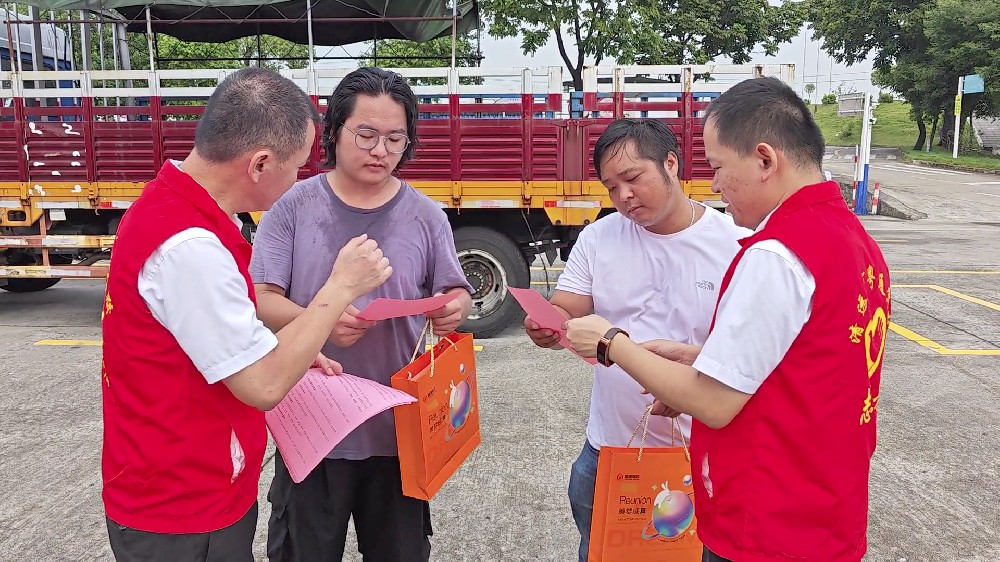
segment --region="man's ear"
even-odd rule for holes
[[[274,166],[275,159],[273,154],[267,150],[261,150],[252,154],[248,168],[248,175],[254,183],[259,183],[263,175],[268,168]]]
[[[755,148],[754,155],[757,161],[761,177],[761,181],[766,181],[774,176],[777,172],[779,164],[777,153],[773,146],[767,143],[758,143]]]
[[[671,175],[676,177],[680,175],[680,163],[676,154],[672,151],[667,153],[665,160],[663,162],[664,169]]]

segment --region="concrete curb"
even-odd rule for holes
[[[985,169],[972,166],[966,166],[958,164],[951,164],[917,159],[910,157],[906,157],[903,161],[913,164],[928,167],[966,172],[986,174],[996,175],[1000,175],[1000,170]]]
[[[896,198],[887,194],[885,189],[880,189],[880,197],[878,209],[876,214],[880,216],[884,216],[906,220],[918,220],[927,218],[927,214],[911,208]],[[834,179],[840,184],[842,194],[847,204],[850,206],[853,192],[853,179],[848,180],[844,180],[842,176],[838,177],[834,175]],[[873,192],[869,191],[867,198],[867,203],[866,210],[870,215],[872,208]]]
[[[877,214],[905,220],[918,220],[928,218],[927,214],[916,210],[909,207],[896,198],[885,193],[885,190],[881,190],[879,206]]]

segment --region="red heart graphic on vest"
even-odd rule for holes
[[[884,353],[887,327],[887,318],[883,308],[878,307],[865,328],[866,357],[869,377],[873,375],[881,364]]]

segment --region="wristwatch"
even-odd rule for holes
[[[610,360],[609,353],[610,344],[613,338],[620,333],[629,338],[629,334],[620,328],[613,327],[597,342],[596,356],[597,360],[604,366],[609,367],[615,363]]]

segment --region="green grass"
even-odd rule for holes
[[[879,104],[874,111],[877,123],[873,126],[872,147],[899,147],[908,159],[919,160],[940,164],[965,167],[971,170],[975,169],[1000,171],[1000,157],[987,155],[961,154],[958,159],[953,159],[950,150],[934,146],[931,153],[912,149],[918,137],[918,130],[910,114],[910,106],[903,102],[896,101],[886,104]],[[861,117],[838,117],[836,104],[813,106],[815,119],[821,129],[827,146],[853,146],[860,143],[861,125]]]
[[[888,104],[880,104],[874,111],[877,123],[873,126],[872,147],[912,147],[918,137],[918,130],[909,112],[910,108],[908,104],[896,101]],[[814,106],[814,116],[823,133],[827,146],[852,146],[860,143],[861,133],[861,117],[838,117],[836,104]]]
[[[904,153],[909,159],[944,164],[963,166],[972,169],[983,169],[987,170],[1000,171],[1000,157],[984,155],[970,155],[960,154],[959,159],[953,159],[951,150],[950,152],[935,146],[933,151],[929,153],[921,151],[908,150],[904,149]]]

